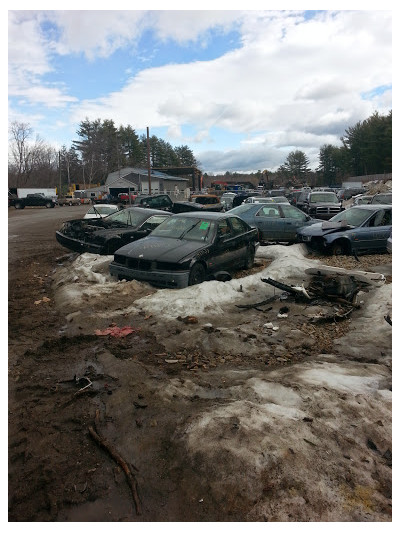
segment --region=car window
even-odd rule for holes
[[[371,219],[368,224],[371,227],[375,227],[391,225],[392,223],[392,218],[391,211],[386,210],[382,210],[378,212],[377,212]]]
[[[268,206],[270,205],[262,207],[257,213],[256,216],[266,217],[271,218],[278,218],[280,217],[279,208],[275,206]]]
[[[245,222],[238,218],[233,217],[229,219],[232,226],[234,236],[235,235],[239,235],[245,233],[248,229],[248,228]]]
[[[301,211],[293,206],[289,205],[283,205],[282,204],[281,209],[285,218],[292,218],[302,220],[307,220],[308,217]]]
[[[335,193],[312,193],[314,194],[310,194],[309,202],[312,203],[327,202],[334,203],[338,203],[338,199]]]
[[[218,237],[221,237],[232,236],[232,231],[227,219],[222,220],[218,222],[218,227],[217,231]]]

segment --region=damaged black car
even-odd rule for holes
[[[63,246],[73,251],[81,253],[85,252],[104,255],[110,255],[123,246],[129,243],[147,236],[162,222],[167,218],[171,216],[171,213],[159,210],[151,209],[143,209],[139,207],[131,207],[123,209],[104,218],[92,219],[81,219],[64,222],[60,230],[56,232],[56,239]]]
[[[386,253],[387,240],[392,230],[392,207],[388,205],[377,205],[363,205],[352,207],[332,217],[329,221],[325,221],[301,228],[297,232],[297,241],[305,244],[312,249],[336,255],[351,255],[359,252],[364,253]]]
[[[200,213],[185,213],[174,215],[153,231],[149,237],[123,247],[114,254],[114,258],[109,267],[110,273],[120,279],[144,281],[158,287],[181,288],[201,283],[212,278],[219,279],[223,274],[227,280],[231,271],[243,268],[247,270],[253,267],[255,254],[259,245],[257,229],[251,227],[239,217],[221,213],[204,212]]]

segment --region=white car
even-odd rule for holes
[[[117,212],[120,208],[116,205],[110,204],[96,204],[98,205],[93,205],[84,216],[83,219],[103,218],[113,213]]]

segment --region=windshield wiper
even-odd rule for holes
[[[200,221],[198,221],[190,227],[181,234],[178,238],[178,239],[182,240],[184,236],[200,223]]]

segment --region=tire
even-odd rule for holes
[[[45,205],[46,208],[50,208],[54,205],[50,202],[47,202]]]
[[[247,270],[253,268],[254,264],[255,254],[255,250],[253,246],[249,246],[246,257],[244,265],[244,269]]]
[[[24,207],[22,203],[18,202],[16,203],[15,204],[15,209],[23,209]]]
[[[346,242],[338,240],[333,243],[331,247],[331,251],[332,255],[336,256],[343,255],[348,255],[350,252],[349,247]]]
[[[68,205],[71,206],[74,204],[70,201]]]
[[[192,267],[190,271],[189,278],[189,286],[199,284],[205,281],[206,273],[205,269],[203,265],[199,263],[195,263]]]

